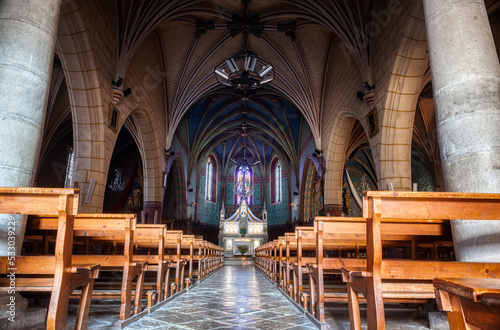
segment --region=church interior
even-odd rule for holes
[[[0,329],[25,329],[29,324],[49,329],[161,328],[184,329],[432,329],[497,328],[500,321],[500,182],[500,0],[150,0],[3,0],[0,6],[0,188],[0,238]]]

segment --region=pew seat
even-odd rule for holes
[[[498,329],[500,322],[500,279],[457,278],[437,278],[432,281],[436,291],[437,306],[440,310],[447,312],[449,324],[451,329],[469,329],[474,327],[489,330]]]

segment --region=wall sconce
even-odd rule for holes
[[[366,93],[361,92],[363,91],[358,91],[356,95],[356,97],[360,99],[362,101],[364,101],[371,106],[372,106],[374,99],[374,91],[375,85],[369,85],[368,80],[361,85],[365,88],[366,92]]]
[[[121,77],[119,77],[117,81],[112,80],[111,82],[113,86],[118,88],[119,87],[121,86],[123,82],[123,78]]]
[[[317,157],[321,155],[322,153],[322,151],[317,149],[316,149],[314,153],[312,155],[313,157]]]

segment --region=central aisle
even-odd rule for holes
[[[200,283],[188,292],[178,297],[158,310],[154,312],[125,328],[130,329],[286,329],[317,330],[314,324],[287,300],[272,283],[267,280],[254,266],[225,266]]]

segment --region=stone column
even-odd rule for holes
[[[484,0],[424,0],[425,18],[436,110],[438,135],[447,192],[464,192],[500,193],[500,66],[485,6]],[[500,261],[498,254],[500,247],[500,222],[482,221],[455,221],[452,225],[455,247],[458,261]]]
[[[36,165],[39,154],[52,66],[60,12],[61,0],[1,0],[0,5],[0,161],[0,186],[8,187],[17,186],[32,186],[34,178]],[[0,255],[6,255],[7,249],[7,217],[0,217]],[[24,233],[24,222],[21,217],[16,228],[16,251],[19,255]]]

